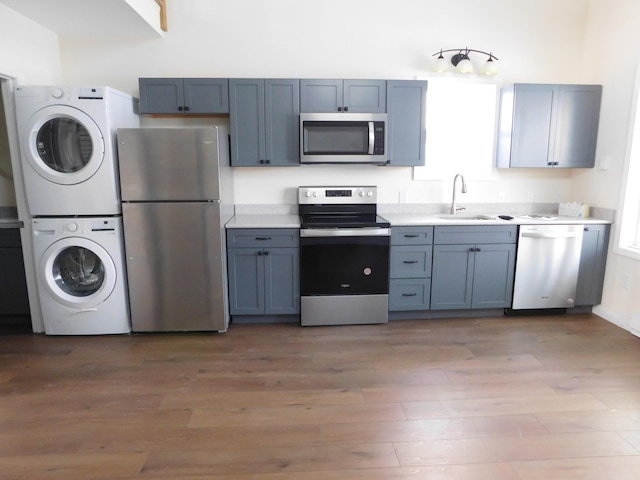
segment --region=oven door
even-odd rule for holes
[[[389,252],[390,238],[387,229],[330,229],[326,231],[322,229],[301,230],[300,248],[301,295],[357,295],[388,294],[389,276]]]

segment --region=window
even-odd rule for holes
[[[484,82],[478,79],[470,80],[450,78],[430,79],[427,94],[427,111],[426,126],[427,134],[425,167],[414,167],[414,180],[450,180],[458,173],[464,174],[467,180],[493,180],[497,100],[498,85]]]
[[[621,215],[618,248],[620,253],[640,260],[640,191],[637,187],[637,180],[640,176],[640,104],[639,100],[640,92],[640,65],[636,71],[636,77],[630,118],[625,170],[623,177],[623,191],[620,204]]]

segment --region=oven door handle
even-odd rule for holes
[[[377,236],[390,236],[390,228],[378,228],[380,227],[369,228],[363,227],[365,228],[334,228],[324,229],[320,228],[316,229],[300,229],[300,237],[348,237]]]

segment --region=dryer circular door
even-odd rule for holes
[[[105,301],[113,292],[117,279],[116,267],[111,257],[105,249],[93,241],[84,238],[68,237],[55,242],[46,249],[41,259],[40,266],[40,276],[49,294],[54,300],[68,307],[80,309],[94,307]]]
[[[102,164],[105,153],[105,144],[103,136],[98,126],[89,116],[76,108],[63,105],[56,105],[42,108],[34,114],[29,121],[24,132],[22,148],[31,167],[43,178],[54,183],[64,185],[72,185],[84,182],[96,173]]]

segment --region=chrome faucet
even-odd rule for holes
[[[467,193],[467,187],[464,178],[461,174],[457,174],[454,178],[453,185],[453,189],[452,202],[451,206],[450,213],[451,214],[455,215],[458,210],[464,210],[464,207],[457,207],[456,202],[456,182],[459,176],[462,183],[461,189],[461,193]]]

